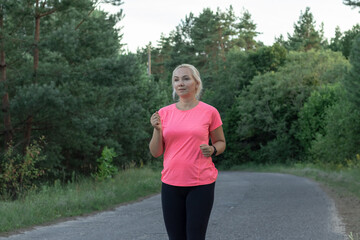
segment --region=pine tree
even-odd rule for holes
[[[240,21],[238,25],[237,26],[239,33],[238,32],[239,36],[240,47],[246,50],[246,51],[255,49],[257,44],[255,39],[260,33],[256,31],[256,29],[257,25],[255,24],[251,18],[251,15],[246,9],[243,13],[242,17],[240,17]]]
[[[344,4],[349,6],[356,7],[360,7],[360,0],[344,0]]]
[[[301,14],[297,23],[298,24],[294,24],[294,31],[293,35],[288,34],[288,38],[287,47],[289,50],[302,51],[307,51],[311,49],[320,49],[322,45],[323,41],[323,35],[321,31],[317,31],[315,26],[316,22],[315,23],[313,15],[310,11],[310,9],[308,6],[303,14],[301,11]]]
[[[6,31],[4,30],[5,12],[9,6],[6,6],[6,4],[1,4],[0,7],[0,32],[1,30],[0,39],[0,66],[1,74],[0,83],[2,83],[2,88],[3,86],[4,91],[2,99],[2,106],[1,108],[4,115],[4,148],[7,149],[12,140],[13,136],[13,131],[11,122],[11,118],[9,110],[10,106],[9,99],[9,95],[7,89],[7,79],[6,68],[7,70],[6,64],[5,51],[6,53],[5,46],[5,37],[4,35]]]
[[[25,52],[20,49],[28,44],[26,35],[27,29],[28,31],[27,19],[31,14],[26,7],[26,3],[22,0],[16,0],[12,1],[1,1],[0,6],[0,67],[1,75],[0,80],[1,86],[2,104],[1,108],[4,127],[3,128],[4,143],[4,148],[6,149],[12,141],[14,136],[14,130],[10,110],[11,87],[8,86],[14,85],[8,70],[12,68],[16,68],[16,64]],[[28,45],[26,49],[29,49]]]
[[[349,58],[350,54],[353,44],[354,40],[356,37],[360,32],[360,25],[358,24],[356,24],[353,28],[349,30],[344,32],[343,36],[341,39],[341,50],[343,54],[346,58]]]
[[[347,89],[349,99],[354,105],[359,112],[360,110],[360,34],[358,34],[354,40],[352,49],[350,57],[350,62],[352,66],[352,67],[347,76],[344,80],[344,84],[346,91]]]
[[[329,48],[333,51],[341,51],[342,47],[340,46],[342,45],[341,42],[342,35],[343,35],[341,31],[339,26],[338,25],[335,29],[335,37],[333,38],[331,38]]]

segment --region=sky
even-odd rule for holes
[[[209,8],[215,12],[219,7],[221,11],[225,11],[232,5],[236,16],[241,17],[245,9],[249,12],[254,23],[257,24],[257,31],[261,33],[255,40],[261,41],[266,45],[272,45],[274,39],[282,34],[287,40],[287,33],[293,34],[294,24],[298,21],[301,14],[305,12],[306,7],[310,7],[310,11],[313,15],[316,22],[317,30],[319,30],[322,22],[324,23],[324,35],[329,40],[335,36],[335,29],[338,25],[342,32],[352,29],[353,25],[360,24],[360,15],[359,8],[354,9],[349,6],[344,5],[342,0],[183,0],[179,1],[169,0],[123,0],[124,3],[119,7],[104,4],[100,5],[101,9],[108,12],[113,13],[122,8],[125,16],[117,27],[122,27],[121,33],[123,34],[122,44],[126,44],[124,49],[131,52],[136,52],[137,48],[144,48],[150,41],[155,47],[162,33],[166,36],[180,24],[191,11],[196,17],[202,12],[204,8]]]

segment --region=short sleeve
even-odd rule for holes
[[[211,123],[209,129],[211,131],[212,131],[221,126],[222,125],[222,121],[219,113],[216,108],[213,108],[211,119]]]
[[[158,111],[160,118],[162,125],[163,123],[163,121],[165,117],[165,112],[167,112],[163,109],[165,108],[162,108],[159,110]]]

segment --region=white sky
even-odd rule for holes
[[[205,8],[210,7],[215,13],[218,7],[224,12],[232,5],[236,16],[241,17],[244,9],[248,10],[252,17],[253,22],[257,25],[257,31],[262,33],[256,39],[263,42],[266,45],[272,45],[274,38],[282,35],[287,39],[287,33],[293,34],[293,26],[298,20],[301,12],[305,12],[306,7],[310,7],[310,10],[314,17],[318,31],[321,23],[324,22],[324,29],[325,37],[329,40],[334,36],[336,26],[339,26],[342,32],[349,30],[355,25],[360,22],[360,8],[352,8],[343,4],[342,0],[206,0],[183,0],[179,1],[169,0],[123,0],[124,4],[117,8],[122,8],[125,15],[124,19],[118,25],[124,28],[122,30],[123,36],[122,43],[127,44],[125,47],[128,51],[135,52],[137,48],[142,48],[150,42],[156,46],[162,32],[166,36],[180,24],[191,11],[196,17]],[[106,11],[112,12],[116,11],[116,7],[111,7],[108,5],[102,5],[101,8]]]

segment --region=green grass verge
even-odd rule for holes
[[[160,171],[155,171],[147,167],[137,169],[130,169],[120,172],[115,178],[101,182],[94,181],[93,179],[85,179],[81,180],[76,183],[72,183],[62,186],[57,182],[52,186],[43,186],[41,190],[33,193],[29,193],[25,198],[19,200],[13,201],[0,202],[0,232],[3,233],[55,221],[63,218],[82,215],[97,211],[109,209],[122,203],[134,201],[143,197],[159,192],[161,187],[160,176]]]
[[[358,234],[352,234],[352,232],[349,236],[349,239],[352,240],[359,240],[360,239],[360,235]]]

